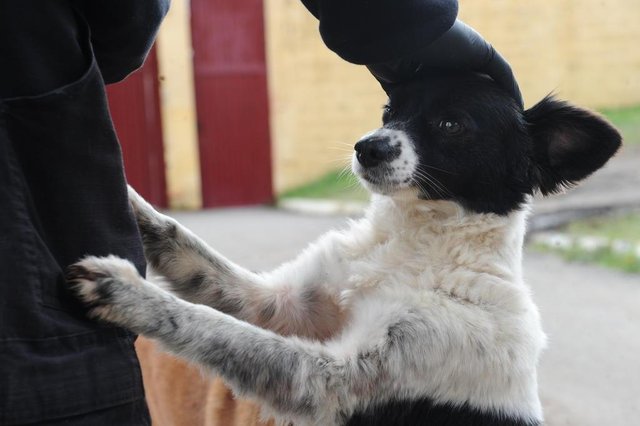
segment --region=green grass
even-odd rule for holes
[[[310,183],[284,192],[280,194],[280,198],[302,198],[325,199],[363,201],[367,201],[369,198],[368,192],[362,187],[355,176],[350,172],[331,171],[319,179]]]
[[[557,254],[567,261],[594,264],[609,268],[623,271],[629,273],[640,274],[640,259],[632,253],[623,254],[615,252],[610,248],[604,248],[594,251],[588,251],[576,246],[573,246],[567,249],[557,249],[537,244],[533,246],[534,250],[542,252],[549,252]]]
[[[621,132],[623,136],[625,144],[640,144],[640,105],[637,106],[612,109],[604,109],[600,112],[613,123]]]
[[[590,263],[631,273],[640,274],[640,257],[632,251],[622,253],[613,249],[613,240],[628,242],[633,246],[640,244],[640,213],[631,213],[620,216],[607,216],[587,219],[574,222],[568,225],[563,231],[570,235],[577,238],[586,236],[603,238],[609,241],[609,245],[592,251],[586,250],[575,244],[567,248],[556,248],[536,243],[533,247],[537,251],[557,253],[566,260],[574,262]]]
[[[594,263],[609,268],[621,270],[630,273],[640,273],[640,258],[636,257],[633,253],[629,253],[623,254],[615,252],[609,248],[604,248],[593,252],[588,252],[584,250],[577,249],[571,250],[564,254],[565,258],[570,261],[576,261]]]
[[[576,236],[593,236],[602,237],[613,240],[618,239],[634,243],[640,243],[640,213],[632,213],[621,216],[609,216],[599,217],[573,222],[565,230],[570,234]]]

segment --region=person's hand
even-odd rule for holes
[[[385,63],[371,64],[366,66],[385,89],[395,84],[407,82],[420,76],[421,71],[436,70],[470,70],[488,75],[501,87],[509,93],[522,108],[523,102],[521,93],[510,66],[498,52],[474,30],[459,20],[456,20],[453,26],[441,36],[432,42],[423,49],[403,59]]]
[[[367,66],[386,91],[394,84],[401,84],[420,77],[421,73],[437,70],[468,70],[486,74],[511,95],[519,105],[523,105],[521,94],[510,67],[500,54],[473,29],[456,19],[458,10],[458,0],[370,0],[364,1],[342,0],[302,0],[305,6],[320,22],[319,30],[326,45],[346,61]]]

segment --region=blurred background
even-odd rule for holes
[[[112,113],[123,148],[128,179],[152,204],[174,210],[172,214],[233,259],[255,269],[268,268],[294,255],[307,241],[344,221],[343,215],[359,215],[368,197],[346,171],[354,144],[361,135],[379,126],[384,93],[364,68],[344,62],[324,46],[318,34],[317,22],[297,0],[175,0],[145,67],[108,91]],[[541,361],[541,391],[549,425],[636,425],[640,414],[640,201],[640,0],[460,0],[460,17],[484,35],[513,66],[528,108],[551,92],[578,105],[595,109],[612,121],[623,133],[626,145],[610,163],[581,186],[563,195],[535,201],[524,268],[541,308],[544,325],[550,335],[550,348]],[[281,210],[262,207],[240,208],[236,206],[277,205]]]
[[[144,69],[121,84],[110,88],[112,111],[125,151],[129,179],[149,198],[159,205],[177,208],[195,208],[264,203],[342,167],[354,143],[364,133],[379,126],[384,93],[363,67],[347,64],[326,48],[318,35],[317,22],[297,0],[174,0],[169,15],[163,25],[155,48]],[[622,125],[640,114],[640,64],[640,2],[636,0],[548,0],[533,2],[522,0],[461,0],[460,17],[478,30],[511,62],[529,107],[552,91],[580,105],[598,109]],[[626,141],[633,144],[639,135],[631,129]]]

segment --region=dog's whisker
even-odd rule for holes
[[[333,163],[338,163],[342,165],[350,166],[351,162],[351,155],[346,155],[342,156],[329,159],[328,162]]]
[[[419,179],[413,178],[412,177],[413,181],[427,198],[428,199],[432,199],[431,193],[429,190],[429,188],[433,189],[437,196],[442,197],[443,197],[442,193],[441,192],[437,187],[433,185],[429,179],[425,179],[424,183],[423,181],[422,183]]]
[[[421,182],[413,177],[411,179],[412,183],[413,183],[418,187],[420,191],[427,199],[431,199],[431,197],[429,193],[424,187]]]
[[[346,166],[349,167],[350,167],[350,162],[346,161],[344,160],[346,159],[332,159],[327,162],[327,163],[332,165],[333,166],[337,166],[341,169]]]
[[[344,181],[354,177],[349,166],[345,166],[338,174],[337,177],[339,181]]]
[[[433,166],[424,164],[419,167],[425,167],[438,171],[452,175],[456,176],[459,174],[443,169]]]
[[[450,191],[436,178],[434,176],[419,168],[418,167],[417,171],[422,174],[424,178],[430,181],[439,188],[443,192],[442,196],[447,196],[451,195]]]
[[[351,148],[341,147],[333,146],[327,148],[333,151],[347,152],[351,153],[354,151],[352,146]]]
[[[417,176],[423,179],[428,183],[431,188],[433,188],[440,197],[444,197],[450,195],[449,191],[440,183],[437,180],[427,173],[418,169],[416,169],[414,173]]]

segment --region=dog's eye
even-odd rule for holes
[[[394,116],[394,111],[389,104],[383,106],[383,113],[382,118],[385,123],[387,121]]]
[[[442,120],[438,125],[439,128],[444,132],[450,135],[454,135],[459,133],[463,130],[463,126],[458,122],[453,120]]]

